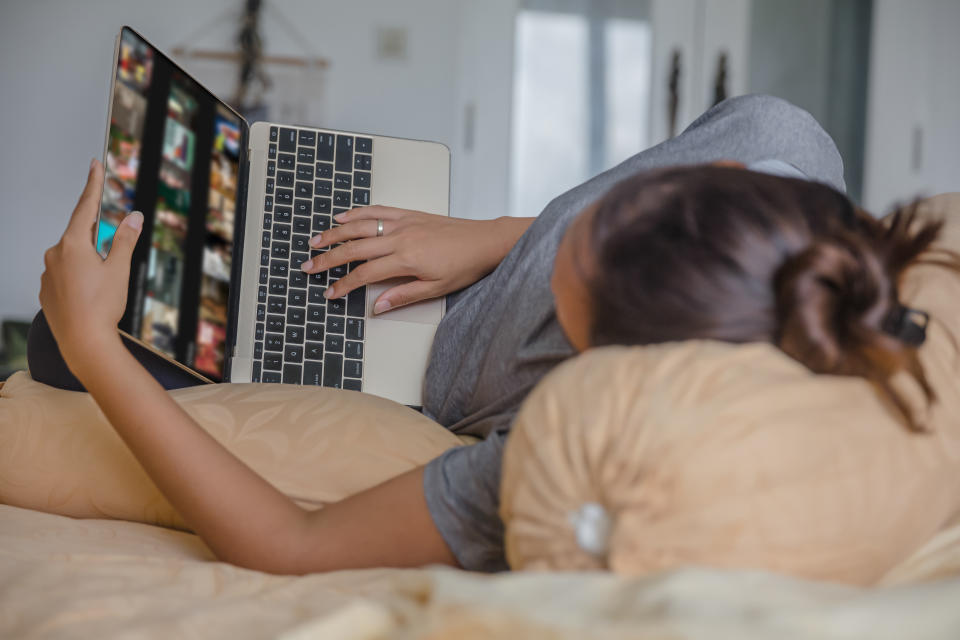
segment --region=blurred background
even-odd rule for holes
[[[444,142],[452,151],[451,214],[460,217],[535,216],[555,195],[643,149],[673,136],[723,97],[759,92],[781,96],[809,110],[834,138],[844,157],[849,195],[877,215],[912,197],[960,189],[960,0],[313,0],[166,0],[157,3],[126,0],[0,0],[0,190],[3,194],[0,235],[0,372],[23,367],[23,325],[36,313],[43,251],[58,239],[83,184],[90,157],[102,157],[115,36],[123,24],[131,25],[214,91],[255,118]],[[238,97],[241,61],[238,37],[243,24],[261,37],[257,69]]]

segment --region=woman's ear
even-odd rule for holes
[[[734,168],[744,169],[746,166],[744,163],[737,161],[729,159],[721,159],[711,163],[712,166]]]

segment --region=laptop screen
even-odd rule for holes
[[[223,379],[228,320],[228,302],[234,232],[237,209],[240,151],[244,142],[246,126],[242,119],[129,28],[122,28],[105,159],[106,175],[96,242],[100,255],[107,255],[117,226],[128,212],[139,209],[144,215],[144,229],[133,256],[127,309],[119,327],[164,354],[214,380]]]

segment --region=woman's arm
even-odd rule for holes
[[[345,242],[303,264],[302,270],[312,274],[354,261],[367,261],[326,289],[328,297],[342,297],[354,289],[377,281],[406,276],[416,279],[395,286],[382,293],[375,302],[374,313],[454,292],[476,282],[495,269],[535,219],[504,216],[493,220],[467,220],[383,206],[372,206],[350,210],[334,217],[341,225],[311,238],[311,247],[322,248]],[[383,237],[377,237],[378,221],[382,221]]]
[[[197,425],[127,351],[119,339],[98,347],[69,363],[155,484],[219,559],[241,566],[270,572],[300,574],[320,571],[378,566],[421,566],[433,563],[457,564],[428,513],[422,486],[422,469],[417,469],[343,501],[314,512],[305,511],[246,466]]]
[[[373,566],[418,566],[431,563],[456,564],[454,559],[431,519],[423,494],[421,468],[314,513],[303,510],[250,469],[206,433],[127,352],[115,329],[123,312],[132,253],[139,236],[142,216],[132,213],[118,229],[108,258],[104,262],[95,252],[91,239],[103,177],[102,167],[94,161],[85,191],[60,242],[46,253],[40,298],[43,309],[68,366],[85,386],[156,485],[219,558],[246,567],[277,573],[296,573]]]

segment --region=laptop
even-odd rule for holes
[[[204,380],[309,385],[364,391],[412,406],[421,406],[422,382],[434,333],[445,311],[443,298],[373,315],[371,310],[378,295],[399,281],[371,284],[335,301],[323,298],[324,288],[358,266],[358,262],[309,276],[301,271],[300,264],[319,252],[307,245],[311,236],[337,225],[332,216],[356,206],[378,204],[448,215],[450,154],[443,144],[313,127],[261,122],[251,124],[128,26],[117,35],[104,159],[106,173],[96,236],[97,251],[106,257],[117,226],[132,209],[144,213],[144,229],[133,256],[127,308],[119,326],[122,333]]]

